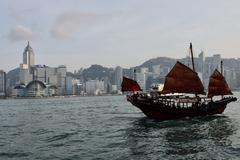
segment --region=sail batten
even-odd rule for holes
[[[211,76],[209,81],[208,90],[208,97],[210,97],[222,95],[232,95],[232,93],[225,79],[221,73],[216,69],[215,70]]]
[[[137,91],[141,91],[141,89],[138,83],[134,80],[130,79],[126,77],[123,77],[123,80],[121,85],[122,89],[121,88],[122,92],[126,91],[130,91],[134,92]]]
[[[177,61],[177,62],[172,69],[167,75],[165,80],[164,87],[162,92],[163,94],[172,93],[184,93],[201,94],[205,94],[203,85],[199,77],[198,78],[198,74],[188,67],[181,63]]]

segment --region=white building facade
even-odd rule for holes
[[[23,84],[26,86],[33,81],[37,80],[42,82],[46,85],[51,87],[52,89],[56,87],[56,95],[63,95],[67,94],[66,89],[67,88],[66,75],[67,70],[66,66],[62,65],[61,65],[57,67],[51,67],[44,65],[35,65],[34,54],[34,52],[32,48],[28,41],[28,43],[24,50],[23,55],[23,62],[20,66],[19,79],[19,84]]]

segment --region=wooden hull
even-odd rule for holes
[[[162,120],[166,120],[177,119],[185,117],[205,116],[208,115],[220,114],[223,113],[228,103],[233,102],[231,101],[235,101],[238,99],[231,97],[225,98],[221,100],[213,102],[210,102],[206,104],[203,104],[186,108],[176,107],[172,107],[160,102],[155,102],[152,100],[147,99],[145,100],[139,100],[137,97],[131,96],[127,98],[131,103],[142,111],[147,117]]]

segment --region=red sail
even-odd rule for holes
[[[127,91],[134,91],[132,92],[137,91],[141,91],[141,89],[138,83],[135,81],[126,77],[123,77],[123,80],[121,85],[122,89],[122,92]]]
[[[208,90],[208,97],[211,97],[221,95],[231,95],[232,93],[225,79],[221,73],[216,69],[215,70],[211,76],[209,81]]]
[[[201,94],[205,94],[203,85],[199,77],[198,78],[198,74],[188,67],[181,63],[177,61],[177,62],[172,69],[167,75],[165,79],[164,87],[162,92],[163,94],[170,93],[184,93]]]

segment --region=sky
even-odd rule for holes
[[[196,56],[203,50],[206,57],[215,54],[221,54],[222,57],[229,58],[240,58],[240,0],[203,0],[199,1],[187,0],[0,0],[0,69],[8,71],[17,67],[22,63],[22,54],[29,40],[35,54],[35,60],[36,64],[43,64],[54,67],[61,65],[66,65],[69,71],[77,70],[82,67],[86,68],[93,64],[99,64],[108,67],[112,67],[121,66],[127,68],[139,65],[149,59],[163,56],[175,58],[180,58],[185,57],[188,53],[189,42],[193,42],[193,51]]]

